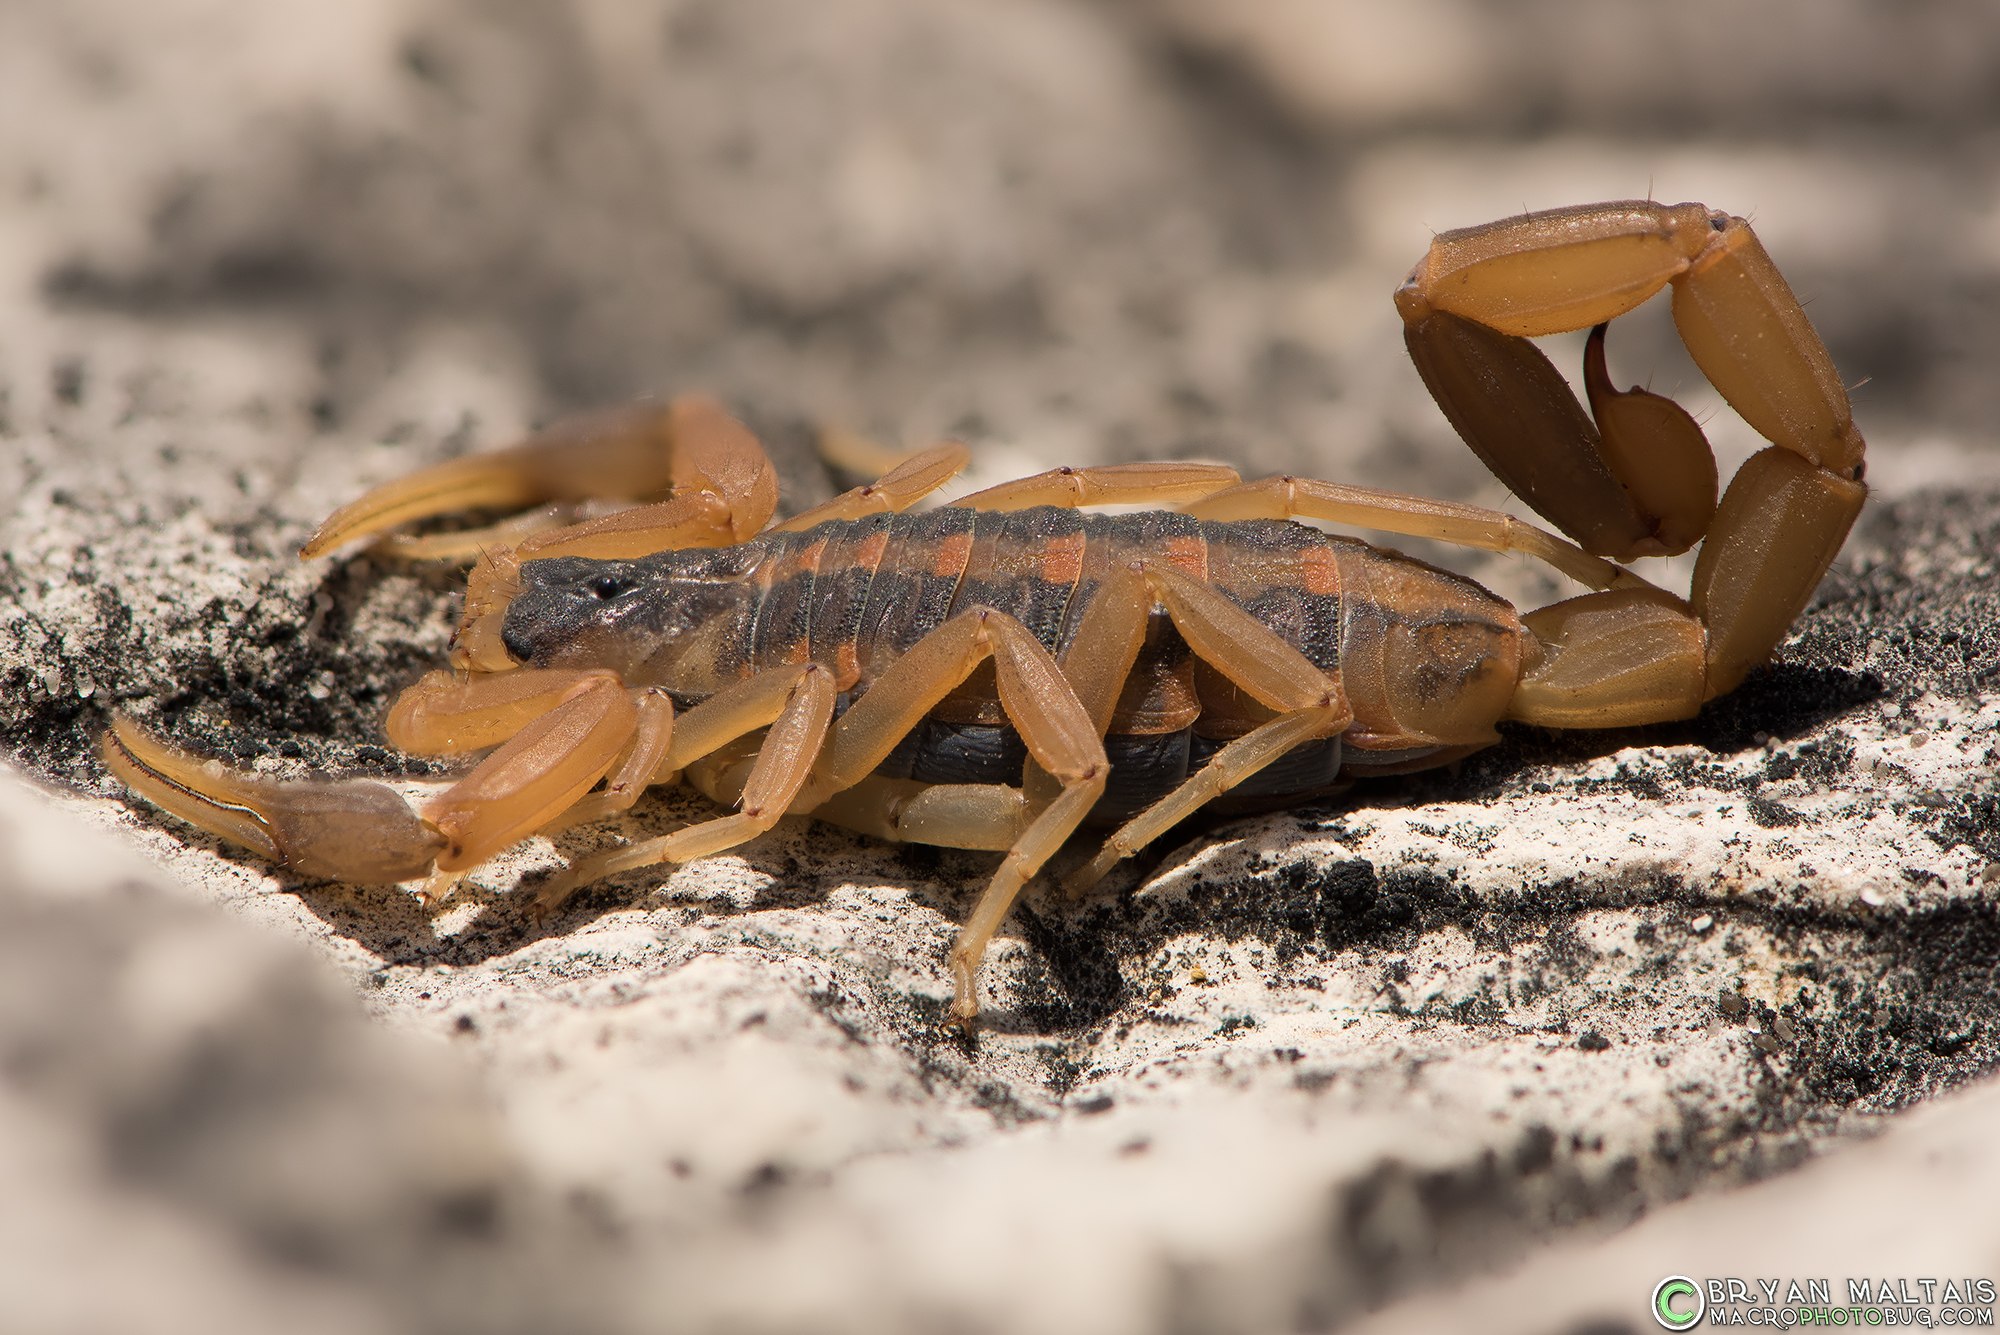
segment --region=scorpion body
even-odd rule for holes
[[[452,461],[379,487],[327,518],[302,556],[453,510],[620,496],[646,503],[560,528],[511,521],[483,531],[385,540],[402,557],[476,556],[450,661],[403,692],[386,721],[389,740],[409,752],[485,756],[419,808],[372,780],[275,782],[180,751],[116,716],[102,746],[107,767],[153,803],[299,872],[355,881],[427,879],[431,896],[520,839],[625,812],[650,785],[684,779],[726,809],[709,819],[583,856],[543,883],[533,905],[548,914],[593,879],[731,850],[798,812],[889,838],[1005,853],[951,951],[957,1016],[975,1016],[979,960],[1023,887],[1085,825],[1115,825],[1064,882],[1079,890],[1204,806],[1296,800],[1360,776],[1439,764],[1493,742],[1501,719],[1562,728],[1626,727],[1689,718],[1769,658],[1810,598],[1864,504],[1864,443],[1833,360],[1747,221],[1703,206],[1643,200],[1562,208],[1440,234],[1394,295],[1415,369],[1462,438],[1511,492],[1561,532],[1475,506],[1291,476],[1244,481],[1223,465],[1163,462],[1057,469],[914,512],[969,462],[959,444],[910,454],[880,479],[776,525],[777,473],[755,437],[714,402],[691,396],[560,423],[511,448]],[[1702,428],[1672,399],[1611,384],[1604,350],[1607,324],[1664,289],[1692,358],[1744,421],[1770,442],[1722,487]],[[1295,520],[1322,521],[1536,558],[1587,590],[1523,614],[1465,578]],[[1530,339],[1586,328],[1582,401]],[[1700,545],[1686,597],[1652,585],[1627,565]],[[1144,507],[1145,513],[1087,514],[1101,504]]]
[[[1404,692],[1462,703],[1474,680],[1485,678],[1497,720],[1519,670],[1524,635],[1513,607],[1466,579],[1381,548],[1286,521],[1207,521],[1164,510],[1111,516],[1039,506],[1011,513],[950,508],[837,521],[722,548],[669,551],[625,562],[563,558],[525,563],[501,633],[510,656],[527,667],[612,666],[629,686],[662,688],[683,708],[763,672],[812,661],[832,672],[837,715],[918,642],[967,609],[986,607],[1015,618],[1058,660],[1070,646],[1111,570],[1166,562],[1211,585],[1344,685],[1356,717],[1344,734],[1304,742],[1230,791],[1237,808],[1324,793],[1346,778],[1439,764],[1496,735],[1452,743],[1409,736],[1367,670],[1341,675],[1344,662],[1380,666],[1386,640],[1405,638],[1434,647]],[[1165,614],[1156,612],[1103,741],[1110,769],[1104,791],[1085,819],[1093,825],[1120,822],[1174,790],[1223,745],[1268,719],[1271,713],[1197,660]],[[876,775],[925,783],[1020,784],[1028,748],[1006,719],[988,668],[950,695],[875,768]],[[1431,597],[1412,597],[1412,585],[1435,584]],[[1393,600],[1372,593],[1382,583],[1395,588]]]

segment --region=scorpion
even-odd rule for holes
[[[176,749],[116,714],[101,747],[110,770],[150,803],[303,876],[444,887],[518,840],[624,812],[649,785],[684,780],[720,805],[722,814],[574,860],[539,889],[538,916],[601,877],[719,854],[802,812],[886,839],[1005,853],[949,952],[956,1017],[974,1020],[981,958],[1024,886],[1086,824],[1110,829],[1064,884],[1078,892],[1208,803],[1304,800],[1363,777],[1439,766],[1495,742],[1502,719],[1554,728],[1620,728],[1689,718],[1771,656],[1834,558],[1864,503],[1864,445],[1829,353],[1747,221],[1701,205],[1627,201],[1550,210],[1440,234],[1395,294],[1411,358],[1446,417],[1493,474],[1564,536],[1492,509],[1289,475],[1246,481],[1221,464],[1159,462],[1058,468],[921,510],[911,508],[967,465],[966,447],[949,443],[911,455],[876,481],[776,524],[777,474],[756,438],[712,400],[692,395],[562,422],[509,449],[459,458],[381,486],[332,515],[303,547],[305,558],[447,512],[616,496],[642,503],[574,524],[383,539],[411,556],[475,556],[449,662],[402,692],[385,723],[392,744],[415,754],[486,756],[420,808],[371,779],[271,780]],[[1668,287],[1679,337],[1720,395],[1768,442],[1719,492],[1715,458],[1697,422],[1669,397],[1612,387],[1603,357],[1607,323]],[[1466,577],[1299,521],[1322,521],[1536,558],[1588,590],[1525,614]],[[1583,329],[1586,409],[1532,337]],[[1676,596],[1626,568],[1636,558],[1684,553],[1700,542],[1688,595]]]

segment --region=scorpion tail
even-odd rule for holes
[[[306,876],[369,884],[410,880],[427,874],[445,839],[388,786],[371,780],[282,782],[258,777],[165,745],[122,715],[115,715],[100,747],[107,767],[134,792],[181,819]]]

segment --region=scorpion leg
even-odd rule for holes
[[[814,819],[827,821],[882,840],[984,851],[1004,851],[1012,847],[1028,827],[1033,809],[1023,788],[1005,784],[951,784],[870,776],[824,800],[810,812]]]
[[[917,452],[900,462],[873,483],[857,487],[771,527],[768,532],[803,531],[828,521],[852,519],[883,512],[899,512],[939,488],[964,469],[970,461],[970,450],[961,443],[951,442]]]
[[[1217,520],[1311,517],[1488,550],[1529,554],[1590,588],[1647,587],[1646,581],[1556,535],[1497,510],[1376,489],[1286,476],[1245,483],[1227,466],[1168,462],[1058,468],[952,501],[954,507],[1008,511],[1046,504],[1066,508],[1117,503],[1173,505],[1198,518]]]
[[[1221,521],[1303,517],[1428,538],[1482,550],[1522,553],[1536,558],[1590,588],[1651,587],[1644,579],[1555,535],[1498,510],[1369,488],[1289,476],[1278,476],[1233,486],[1182,507],[1197,518]]]
[[[668,496],[664,502],[528,538],[522,545],[536,555],[633,556],[671,546],[718,545],[745,540],[765,524],[776,505],[776,474],[756,437],[711,399],[683,395],[666,404],[642,403],[562,421],[510,448],[446,462],[379,487],[330,516],[301,549],[308,559],[343,543],[382,532],[412,520],[472,508],[520,508],[548,501],[620,496],[642,499]],[[515,532],[490,530],[463,536],[451,554],[468,556],[489,545],[513,542]],[[446,544],[427,539],[423,547],[433,554]]]
[[[1221,593],[1171,565],[1145,563],[1134,568],[1147,592],[1125,585],[1115,605],[1102,592],[1093,605],[1106,618],[1128,619],[1141,624],[1155,599],[1160,603],[1193,653],[1259,702],[1277,714],[1224,746],[1185,782],[1113,832],[1096,858],[1064,879],[1066,889],[1076,894],[1099,881],[1115,864],[1303,742],[1340,734],[1352,723],[1352,713],[1339,679],[1321,670],[1300,651]],[[1101,658],[1079,663],[1071,670],[1092,681],[1113,676],[1127,633],[1122,628],[1103,635]],[[1093,684],[1094,703],[1103,709],[1104,689]]]
[[[1086,467],[1063,466],[976,492],[951,503],[954,507],[993,511],[1014,511],[1039,506],[1073,508],[1101,504],[1133,504],[1167,505],[1196,499],[1237,483],[1239,474],[1225,465],[1176,462],[1142,462]]]
[[[919,640],[885,670],[839,721],[797,809],[809,812],[838,792],[865,780],[905,735],[985,660],[992,659],[1001,707],[1022,737],[1035,764],[1055,778],[1060,790],[1036,809],[1007,852],[951,950],[955,1014],[964,1022],[978,1014],[977,975],[986,947],[1022,889],[1081,822],[1103,791],[1109,768],[1100,736],[1059,667],[1037,638],[1013,617],[992,608],[978,607],[961,612]]]
[[[813,816],[883,839],[999,852],[1012,846],[1027,827],[1031,815],[1058,796],[1062,784],[1038,764],[1029,763],[1022,787],[1002,784],[935,784],[870,776],[838,792],[813,809]],[[1084,620],[1063,650],[1057,664],[1100,738],[1110,729],[1118,699],[1144,639],[1151,599],[1142,575],[1128,568],[1110,572],[1094,603],[1105,610]]]
[[[831,672],[810,663],[766,671],[721,691],[678,717],[672,739],[655,766],[655,779],[677,771],[760,728],[769,728],[742,789],[739,811],[631,845],[590,855],[553,879],[536,897],[535,912],[543,915],[556,909],[580,887],[613,874],[663,863],[688,861],[732,848],[769,829],[790,807],[826,737],[836,695]]]

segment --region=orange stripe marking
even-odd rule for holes
[[[973,544],[973,535],[970,531],[948,534],[939,540],[932,554],[929,572],[933,577],[947,579],[955,578],[962,574],[970,557]]]
[[[1300,550],[1299,582],[1307,593],[1315,595],[1338,595],[1342,588],[1336,555],[1325,546],[1315,545]]]
[[[826,546],[826,540],[822,538],[807,546],[793,552],[790,559],[773,582],[774,584],[787,578],[816,572]]]
[[[1207,579],[1207,544],[1205,539],[1196,535],[1171,537],[1166,543],[1163,555],[1167,562],[1191,576],[1200,579]]]
[[[1052,539],[1044,547],[1040,557],[1039,572],[1041,580],[1053,584],[1073,586],[1081,576],[1086,544],[1085,534],[1080,531]]]
[[[853,548],[849,561],[850,565],[866,569],[872,573],[879,569],[889,541],[887,529],[879,529],[869,535]]]

